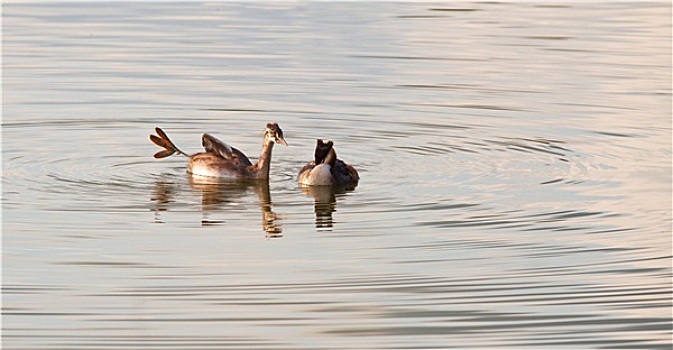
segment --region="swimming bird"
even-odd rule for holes
[[[165,149],[158,152],[153,156],[158,159],[167,157],[177,153],[188,157],[188,172],[193,175],[211,177],[253,179],[268,179],[273,145],[277,143],[287,146],[281,128],[275,123],[268,123],[264,132],[262,150],[257,162],[253,164],[244,153],[234,148],[206,133],[202,134],[202,142],[205,152],[189,155],[176,147],[161,128],[155,128],[157,135],[150,135],[150,140],[155,144]]]
[[[314,155],[314,160],[306,164],[300,171],[298,177],[299,184],[304,185],[333,185],[337,186],[356,185],[359,180],[359,175],[354,167],[338,159],[332,141],[325,142],[321,139],[317,139]]]

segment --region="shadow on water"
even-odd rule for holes
[[[268,180],[260,181],[229,181],[213,178],[188,176],[189,187],[193,193],[200,194],[201,198],[201,211],[203,215],[201,221],[201,226],[209,226],[223,223],[223,221],[209,219],[207,214],[219,211],[226,211],[228,205],[237,205],[251,191],[257,194],[259,199],[259,207],[262,215],[261,224],[268,238],[282,238],[282,226],[277,222],[280,218],[278,214],[272,210],[272,204]],[[163,223],[160,213],[178,205],[174,199],[179,190],[177,184],[164,178],[160,178],[156,180],[151,201],[155,203],[153,209],[155,213],[155,222]]]
[[[349,186],[299,186],[300,190],[305,194],[314,198],[315,227],[319,231],[331,231],[334,225],[333,214],[336,210],[337,202],[337,196],[343,195],[354,190],[357,185],[353,185]]]

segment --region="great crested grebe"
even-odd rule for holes
[[[316,147],[314,155],[314,160],[306,164],[300,171],[298,177],[299,184],[304,185],[333,185],[337,186],[356,185],[359,180],[359,175],[354,167],[337,158],[336,150],[334,150],[332,141],[325,142],[319,138],[316,143]]]
[[[199,176],[231,178],[264,179],[268,179],[273,145],[277,143],[287,146],[282,131],[277,123],[268,123],[264,132],[262,149],[258,161],[253,165],[247,156],[237,149],[232,147],[208,134],[202,134],[202,142],[205,152],[189,155],[177,148],[164,131],[157,127],[155,130],[158,135],[150,135],[150,140],[155,144],[166,149],[156,153],[154,157],[158,159],[167,157],[177,153],[188,157],[188,172],[193,175]]]

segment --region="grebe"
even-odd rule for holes
[[[156,153],[154,157],[158,159],[167,157],[177,153],[188,157],[188,172],[193,175],[199,176],[233,178],[262,179],[268,179],[273,145],[277,143],[287,146],[288,145],[284,139],[282,129],[275,123],[268,123],[264,132],[262,149],[258,161],[253,165],[247,156],[237,149],[232,147],[208,134],[202,134],[202,142],[205,152],[189,155],[176,147],[163,130],[158,127],[154,129],[158,135],[150,135],[150,140],[155,144],[166,149]]]
[[[333,185],[337,186],[356,185],[359,180],[359,175],[354,167],[337,158],[336,150],[334,150],[332,141],[325,142],[319,138],[316,143],[316,147],[314,155],[314,160],[306,164],[300,171],[298,177],[299,184],[304,185]]]

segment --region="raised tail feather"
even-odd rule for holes
[[[159,136],[154,135],[150,135],[150,139],[154,144],[165,149],[158,152],[154,154],[154,158],[158,159],[167,157],[172,155],[176,153],[183,155],[188,156],[186,153],[177,148],[173,142],[171,141],[163,130],[158,127],[154,129]]]

